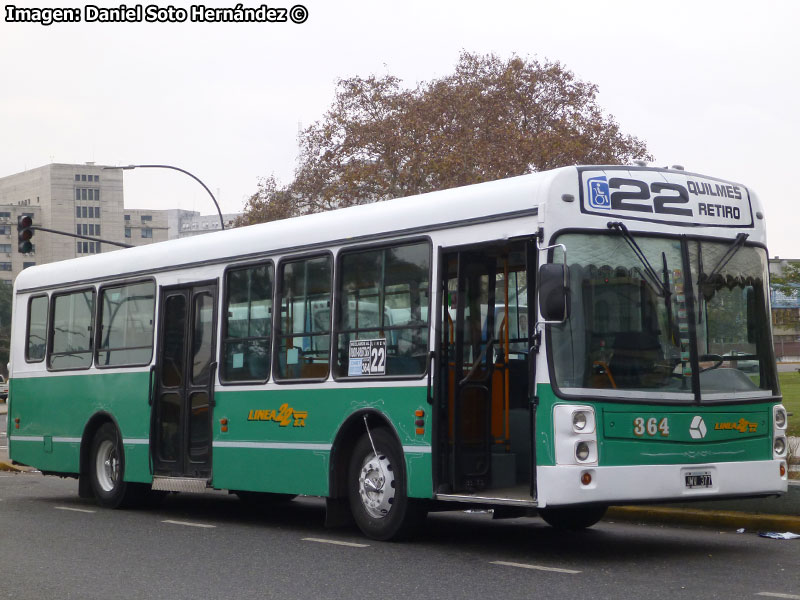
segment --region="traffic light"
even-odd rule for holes
[[[31,252],[33,248],[32,242],[30,241],[34,234],[33,223],[32,217],[29,215],[22,215],[18,217],[18,223],[17,227],[18,231],[18,249],[21,253],[26,254]]]

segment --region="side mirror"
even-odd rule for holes
[[[540,311],[545,322],[563,323],[569,318],[569,270],[566,265],[549,263],[540,266],[538,277],[538,286]]]

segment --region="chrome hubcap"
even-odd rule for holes
[[[383,518],[389,514],[395,497],[395,479],[389,459],[384,455],[377,456],[371,452],[365,459],[360,471],[359,482],[359,494],[363,505],[368,514],[374,518]]]
[[[96,467],[97,479],[100,486],[104,491],[109,492],[113,491],[116,486],[119,473],[119,461],[117,455],[115,444],[109,440],[105,440],[99,444],[96,459]]]

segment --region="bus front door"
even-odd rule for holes
[[[436,386],[439,415],[437,434],[437,494],[444,496],[451,494],[532,502],[535,495],[533,473],[534,458],[532,445],[535,408],[531,394],[532,367],[529,342],[533,327],[528,314],[528,286],[531,266],[535,264],[535,245],[531,240],[490,244],[443,251],[440,264],[440,332]]]
[[[458,252],[444,256],[447,278],[443,328],[446,357],[448,418],[449,464],[450,481],[453,491],[478,491],[488,487],[491,477],[490,435],[493,361],[494,291],[494,261],[477,252]]]
[[[154,474],[155,478],[189,478],[206,481],[211,477],[211,408],[216,367],[215,350],[215,335],[217,283],[161,288],[159,318],[159,340],[156,367],[156,388],[152,413],[151,439]]]

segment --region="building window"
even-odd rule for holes
[[[84,218],[88,218],[88,207],[84,206],[82,207],[81,208],[81,217]]]
[[[11,262],[0,262],[0,271],[10,271],[12,270],[12,266]]]
[[[82,233],[82,228],[81,224],[76,224],[76,233],[77,235],[81,235]]]
[[[11,226],[9,225],[0,225],[0,235],[10,235],[11,233]]]
[[[95,235],[100,236],[100,224],[96,224],[95,227]]]
[[[143,227],[141,230],[141,237],[144,238],[152,238],[152,229]]]
[[[0,253],[4,252],[6,253],[10,253],[11,251],[11,244],[0,244]]]
[[[82,251],[82,242],[77,242],[77,249],[76,251],[79,255]]]
[[[98,218],[98,220],[101,216],[100,208],[101,207],[97,206],[95,208],[95,218]],[[99,194],[96,194],[96,200],[99,200]]]
[[[125,229],[125,238],[131,238],[131,229],[127,227]]]
[[[96,253],[100,253],[101,251],[101,242],[97,242],[95,243]]]
[[[75,181],[80,181],[80,176],[81,175],[77,174],[75,176]]]
[[[130,216],[131,215],[127,214],[123,216],[125,221],[130,221],[131,219],[130,220]]]
[[[76,206],[76,218],[81,218],[81,208],[80,206]]]
[[[94,180],[95,182],[99,182],[99,175],[94,175]]]
[[[82,242],[82,245],[83,253],[87,253],[89,252],[88,247],[88,242]]]
[[[84,201],[88,199],[88,190],[84,188],[82,189],[81,190],[81,200],[85,200]]]
[[[144,222],[152,221],[152,216],[150,215],[142,215],[141,217],[141,221]]]
[[[90,218],[94,218],[94,208],[95,207],[91,206],[89,207],[88,208],[88,217]]]
[[[82,223],[82,231],[83,235],[88,235],[88,224],[84,223],[83,225]]]
[[[36,263],[34,262],[23,262],[23,270],[36,265]]]
[[[76,195],[75,200],[78,201],[81,199],[81,192],[80,188],[76,188],[75,193],[76,191]]]
[[[86,180],[86,175],[84,174],[82,175],[81,176],[81,181],[86,181],[87,179]]]
[[[11,217],[11,213],[10,212],[6,212],[0,211],[0,219],[8,219]]]
[[[95,253],[95,246],[94,242],[88,242],[88,247],[89,245],[88,252],[91,253]]]
[[[88,229],[89,232],[88,235],[95,235],[94,230],[94,224],[89,224]]]

